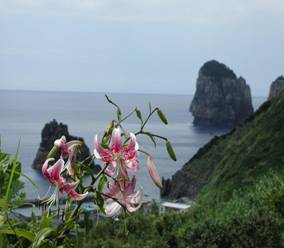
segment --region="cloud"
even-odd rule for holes
[[[52,14],[77,16],[108,21],[137,21],[148,22],[179,21],[205,22],[209,20],[220,20],[225,21],[246,18],[256,14],[263,15],[263,14],[276,15],[282,14],[284,10],[284,0],[221,0],[217,1],[209,0],[205,1],[189,0],[59,0],[0,0],[1,15],[5,15],[21,13],[31,13],[34,15],[48,15]]]

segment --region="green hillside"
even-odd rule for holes
[[[115,221],[109,220],[102,223],[97,223],[91,222],[87,234],[83,235],[76,235],[76,242],[73,241],[74,247],[89,248],[95,247],[100,248],[130,248],[134,247],[139,248],[154,248],[158,247],[169,248],[177,247],[178,248],[279,248],[283,247],[284,213],[284,181],[283,172],[280,176],[274,173],[269,173],[264,176],[247,192],[236,192],[228,202],[215,204],[198,203],[187,212],[182,214],[174,213],[167,213],[162,215],[158,215],[154,208],[151,213],[143,214],[137,213],[119,221]]]
[[[235,189],[243,189],[255,184],[258,177],[264,175],[267,171],[272,170],[277,171],[283,167],[284,163],[284,92],[278,97],[274,98],[270,101],[263,104],[257,112],[241,126],[233,130],[228,134],[215,138],[201,149],[198,152],[189,162],[184,165],[183,169],[177,172],[172,178],[169,193],[169,197],[176,198],[184,196],[194,197],[201,192],[198,196],[208,197],[216,201],[229,199]]]

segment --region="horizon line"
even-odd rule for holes
[[[68,90],[49,90],[23,89],[6,89],[0,88],[0,91],[5,91],[26,92],[51,93],[74,93],[89,94],[93,93],[102,94],[124,94],[128,95],[132,94],[141,95],[163,95],[190,96],[194,96],[194,94],[190,94],[174,93],[164,93],[150,92],[152,93],[146,92],[131,92],[111,91],[88,91]],[[268,96],[252,95],[252,97],[266,97]]]

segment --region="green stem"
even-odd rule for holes
[[[152,112],[150,112],[143,124],[141,126],[140,131],[143,131],[144,128],[147,123],[151,117],[154,113],[154,112],[158,110],[157,106]]]
[[[135,111],[135,109],[133,110],[126,115],[120,122],[121,123],[130,117]]]

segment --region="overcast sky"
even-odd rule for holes
[[[266,96],[271,82],[284,72],[284,0],[110,0],[0,0],[0,89],[18,89],[116,92],[193,94],[199,67],[208,60],[216,59],[226,64],[233,69],[238,76],[243,76],[251,87],[253,96]]]

